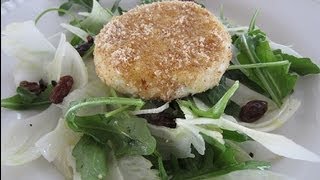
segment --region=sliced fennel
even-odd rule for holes
[[[291,140],[281,135],[278,135],[259,131],[247,128],[236,123],[234,117],[225,115],[218,119],[202,118],[188,119],[188,123],[196,125],[214,125],[224,129],[226,129],[234,131],[238,131],[247,135],[257,142],[259,143],[269,150],[274,153],[288,158],[308,161],[315,162],[320,162],[320,157],[314,153],[297,144]]]
[[[58,81],[61,76],[68,75],[72,76],[74,80],[73,89],[81,88],[85,86],[87,84],[88,80],[88,75],[86,67],[82,59],[79,54],[66,40],[65,34],[61,34],[61,38],[54,58],[52,62],[50,62],[47,66],[48,79]]]
[[[234,171],[225,175],[220,176],[212,178],[210,179],[215,180],[294,180],[294,178],[288,177],[288,176],[273,172],[265,170],[261,171],[262,170],[253,170],[250,169],[246,170]],[[209,180],[208,178],[207,180]]]
[[[148,126],[152,135],[156,137],[158,145],[158,148],[163,158],[166,159],[170,158],[171,154],[178,158],[186,158],[190,157],[192,158],[196,156],[192,152],[191,145],[196,149],[199,154],[203,155],[205,152],[205,142],[201,134],[201,133],[206,135],[218,141],[219,143],[224,144],[224,141],[221,132],[207,129],[203,127],[190,124],[186,120],[176,119],[177,126],[178,127],[174,129],[160,126],[156,126],[149,124]]]
[[[72,179],[74,172],[75,174],[74,166],[75,162],[72,156],[71,152],[75,145],[79,140],[82,134],[75,132],[68,128],[66,124],[64,119],[60,118],[57,127],[52,131],[42,137],[35,144],[35,145],[41,153],[44,158],[50,162],[53,162],[60,172],[62,172],[67,178]]]
[[[26,21],[19,23],[12,23],[6,26],[4,30],[0,33],[2,34],[1,41],[1,48],[7,55],[15,57],[18,61],[18,66],[14,69],[14,73],[15,84],[18,85],[21,81],[25,80],[34,81],[39,81],[41,78],[45,80],[45,66],[54,58],[55,48],[36,27],[33,21]]]
[[[94,34],[98,34],[100,30],[113,16],[113,15],[108,9],[104,9],[96,0],[93,0],[93,5],[91,13],[80,23],[82,28],[85,30]]]
[[[108,179],[113,180],[129,180],[127,179],[134,180],[160,180],[159,176],[158,175],[158,171],[150,168],[153,166],[151,162],[143,157],[144,156],[125,156],[121,158],[117,159],[116,158],[114,154],[110,153],[109,164],[110,165],[108,173]]]
[[[134,111],[131,113],[134,115],[146,114],[159,113],[167,109],[168,107],[169,109],[169,104],[168,102],[166,103],[161,106],[157,108],[150,109],[146,109]]]
[[[87,42],[87,38],[89,35],[90,34],[80,28],[75,26],[73,26],[69,24],[62,23],[61,26],[69,31],[79,37],[84,41]]]
[[[62,114],[60,109],[54,105],[51,105],[48,109],[32,117],[15,122],[5,133],[4,138],[2,145],[3,149],[1,149],[1,163],[4,165],[20,165],[31,161],[41,156],[41,152],[34,144],[43,136],[53,130],[56,125],[59,118]]]

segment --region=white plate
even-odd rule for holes
[[[247,24],[256,9],[260,9],[260,14],[256,22],[274,41],[294,46],[294,49],[301,53],[302,55],[313,58],[316,63],[320,65],[320,55],[319,46],[320,38],[319,34],[320,24],[320,0],[275,0],[263,1],[247,0],[235,1],[229,0],[209,1],[204,2],[208,8],[217,15],[220,5],[223,4],[225,15],[238,24]],[[320,100],[319,96],[320,88],[320,75],[316,76],[304,77],[299,80],[296,89],[295,96],[302,101],[301,107],[291,120],[282,128],[275,133],[283,134],[316,153],[320,155]],[[60,0],[53,1],[49,0],[45,1],[41,0],[14,0],[1,5],[1,30],[9,23],[34,19],[38,13],[47,8],[56,7],[64,1]],[[41,158],[35,161],[19,167],[1,167],[1,179],[28,180],[36,180],[40,179],[55,180],[63,178],[55,168]],[[284,159],[283,159],[273,164],[272,170],[286,174],[299,179],[315,180],[320,178],[320,164]],[[13,83],[13,78],[11,71],[15,63],[15,60],[6,56],[1,52],[1,99],[14,94],[15,87]],[[59,22],[66,20],[57,16],[55,12],[45,16],[40,22],[38,26],[42,32],[49,36],[60,30]],[[14,112],[1,109],[1,128],[2,130],[11,122],[19,120],[22,117],[30,116],[31,112],[27,114],[18,114]],[[136,1],[123,0],[123,4],[132,7]],[[108,7],[112,4],[113,0],[101,0]]]

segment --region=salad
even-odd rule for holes
[[[23,111],[38,110],[38,114],[13,124],[6,132],[2,142],[1,155],[1,165],[16,166],[30,162],[42,156],[51,163],[68,179],[94,180],[98,179],[125,180],[159,179],[163,180],[174,179],[258,179],[262,178],[273,179],[291,179],[290,177],[270,171],[271,162],[282,157],[313,162],[320,162],[320,156],[312,152],[281,135],[270,133],[285,124],[299,108],[301,101],[292,96],[296,83],[300,76],[319,74],[320,68],[311,59],[300,55],[290,47],[273,42],[263,30],[256,26],[257,11],[246,26],[238,25],[228,20],[221,11],[218,19],[231,37],[232,59],[216,86],[205,91],[168,100],[141,98],[141,95],[134,95],[120,91],[115,87],[107,85],[96,74],[97,39],[103,28],[116,19],[132,11],[120,7],[120,0],[115,0],[113,7],[102,7],[97,0],[68,0],[59,7],[47,9],[34,20],[9,24],[2,32],[2,49],[7,55],[15,57],[19,62],[13,73],[16,86],[16,95],[1,99],[1,107],[15,111]],[[43,20],[48,12],[71,18],[71,22],[61,24],[63,30],[53,37],[60,37],[59,44],[53,45],[51,37],[45,37],[37,27],[37,22]],[[164,3],[156,0],[140,0],[139,8]],[[193,0],[191,5],[206,11],[205,6]]]

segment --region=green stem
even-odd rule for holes
[[[261,70],[257,68],[253,70],[255,71],[257,76],[260,80],[266,90],[270,95],[273,100],[277,105],[279,107],[282,105],[281,101],[279,97],[274,91],[273,89],[277,89],[274,87],[270,87],[270,85],[273,85],[269,83],[267,78],[265,76],[262,70]],[[245,47],[246,54],[248,55],[250,61],[254,64],[258,63],[260,62],[257,62],[253,52],[251,52],[251,50],[247,42],[246,38],[244,34],[242,34],[241,37],[241,39]]]
[[[116,104],[123,105],[138,106],[142,106],[144,103],[145,102],[140,99],[125,98],[119,97],[101,97],[97,98],[89,98],[73,103],[74,105],[67,110],[66,115],[67,116],[71,113],[72,113],[81,108],[88,106],[93,106],[105,104]]]
[[[254,15],[251,20],[250,23],[248,30],[248,32],[250,32],[254,30],[255,28],[255,26],[256,18],[259,12],[259,10],[256,10]]]
[[[223,96],[215,105],[206,111],[202,110],[197,107],[192,102],[188,101],[184,101],[182,100],[178,101],[178,104],[181,106],[191,109],[192,113],[200,117],[206,117],[216,119],[220,118],[220,117],[224,112],[229,100],[233,95],[235,92],[239,87],[239,81],[236,81],[234,84]]]
[[[257,68],[272,67],[277,66],[281,66],[286,65],[290,63],[288,60],[284,60],[286,61],[273,62],[263,63],[250,64],[236,65],[230,65],[227,70],[242,69]]]
[[[123,106],[121,107],[116,109],[105,114],[106,119],[107,118],[115,115],[121,112],[122,112],[130,107],[131,106]]]
[[[76,17],[76,16],[73,15],[73,14],[66,10],[58,8],[50,8],[48,9],[47,9],[38,15],[35,20],[35,24],[37,24],[41,17],[47,13],[53,11],[63,12],[63,13],[67,14],[73,18],[78,24],[80,24]]]

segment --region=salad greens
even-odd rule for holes
[[[59,9],[62,9],[67,11],[71,9],[74,5],[77,5],[85,9],[89,12],[90,12],[93,6],[93,1],[91,0],[68,0],[68,2],[66,2],[60,5]],[[58,12],[59,16],[61,16],[65,14],[64,12]],[[96,0],[98,1],[100,0]]]
[[[91,136],[98,142],[102,144],[107,144],[110,140],[114,151],[117,156],[130,155],[147,155],[152,154],[155,148],[156,144],[155,139],[151,135],[147,127],[146,120],[140,118],[134,117],[127,117],[122,114],[118,114],[118,115],[106,118],[102,115],[98,115],[85,117],[76,117],[73,123],[78,127],[75,130]]]
[[[317,65],[312,62],[310,58],[302,58],[291,55],[284,53],[279,49],[275,50],[272,52],[276,55],[280,55],[281,56],[283,60],[287,60],[291,63],[289,71],[296,73],[301,76],[312,74],[318,74],[320,73],[320,69]]]
[[[76,159],[76,170],[81,173],[81,178],[85,179],[86,180],[105,179],[107,176],[108,164],[107,166],[108,155],[110,151],[110,148],[106,145],[101,144],[95,141],[89,136],[84,135],[79,141],[74,148],[72,154]]]
[[[260,68],[249,69],[239,68],[243,74],[265,91],[279,107],[283,104],[283,99],[292,93],[298,77],[294,72],[303,75],[320,73],[319,67],[313,63],[307,58],[299,58],[286,54],[282,54],[280,50],[273,50],[270,46],[269,42],[265,33],[256,28],[255,24],[257,13],[255,13],[247,32],[240,35],[233,35],[233,45],[240,51],[237,55],[237,63],[243,65],[257,67],[261,63],[270,63],[270,65],[265,67],[261,66]],[[283,63],[282,66],[272,66],[276,63]]]
[[[48,86],[44,91],[39,94],[36,94],[29,91],[21,87],[17,87],[16,92],[18,93],[17,94],[11,97],[7,98],[1,100],[1,107],[8,108],[8,109],[21,110],[32,109],[42,107],[48,107],[51,103],[52,102],[48,99],[53,89],[53,85],[48,85]]]
[[[244,176],[255,179],[259,176],[272,177],[284,177],[265,170],[270,168],[270,163],[253,157],[241,147],[241,143],[258,143],[276,155],[319,163],[320,157],[281,135],[266,133],[279,127],[292,116],[299,106],[300,102],[290,97],[299,76],[320,73],[320,69],[311,59],[302,57],[290,48],[271,41],[263,31],[255,26],[257,12],[248,27],[238,27],[231,24],[222,14],[221,19],[232,35],[234,57],[231,64],[221,80],[219,85],[204,92],[192,95],[169,103],[126,97],[103,85],[95,74],[93,62],[89,58],[92,54],[95,45],[89,43],[88,37],[92,39],[113,16],[121,15],[125,10],[120,5],[120,0],[116,0],[110,10],[103,7],[95,0],[69,0],[56,8],[50,8],[37,17],[35,23],[31,21],[9,25],[3,32],[3,50],[19,60],[19,68],[15,76],[16,85],[23,80],[34,81],[44,78],[47,82],[56,81],[62,76],[68,74],[75,78],[75,82],[72,91],[61,104],[49,106],[48,97],[52,90],[52,85],[38,95],[20,87],[16,89],[17,95],[1,100],[1,107],[18,110],[50,106],[40,114],[14,124],[4,141],[7,148],[3,153],[2,163],[8,165],[18,165],[29,162],[41,156],[54,163],[67,178],[91,180],[102,179],[131,179],[135,180],[146,179],[176,180],[217,179],[235,179]],[[74,35],[68,42],[66,36],[62,33],[58,47],[53,46],[34,25],[44,14],[56,10],[60,16],[67,14],[73,18],[69,24],[60,25]],[[269,105],[269,111],[261,118],[262,122],[249,124],[237,121],[242,105],[253,99],[265,100]],[[77,49],[83,44],[89,46],[81,58]],[[141,0],[139,4],[147,4],[161,0]],[[86,11],[79,13],[80,17],[73,10],[77,6]],[[36,132],[30,127],[37,127]],[[17,130],[21,135],[16,135]]]

